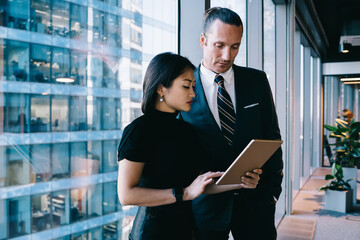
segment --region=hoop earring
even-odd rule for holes
[[[162,95],[160,98],[160,102],[163,102],[164,100]]]

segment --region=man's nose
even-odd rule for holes
[[[231,49],[226,47],[226,48],[223,49],[222,56],[223,60],[228,61],[230,61],[231,57]]]

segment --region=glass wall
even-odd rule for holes
[[[166,51],[177,52],[178,0],[130,1],[126,0],[74,1],[52,0],[9,0],[0,2],[0,25],[2,29],[0,43],[0,239],[7,239],[21,236],[25,238],[64,239],[127,239],[136,210],[133,206],[123,208],[118,200],[116,185],[117,177],[117,149],[124,127],[141,114],[142,84],[143,75],[149,62],[155,54]],[[48,231],[48,237],[44,237],[44,231]]]

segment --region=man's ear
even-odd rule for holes
[[[204,47],[206,44],[206,37],[204,33],[201,33],[200,38],[200,43],[201,47]]]

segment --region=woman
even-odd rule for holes
[[[199,176],[202,156],[197,149],[195,132],[189,124],[176,118],[179,111],[190,111],[192,100],[195,96],[193,88],[195,83],[194,76],[194,66],[187,58],[171,53],[163,53],[154,57],[149,65],[144,78],[142,110],[144,115],[136,119],[125,128],[118,151],[119,168],[118,177],[118,194],[122,205],[136,205],[140,206],[136,215],[131,233],[129,238],[133,240],[142,239],[192,239],[192,217],[191,200],[197,197],[204,192],[206,186],[213,183],[213,178],[221,176],[221,172],[208,172]],[[258,183],[250,180],[247,184],[252,188]],[[237,185],[230,188],[240,188],[244,185]],[[214,193],[220,190],[213,190]]]

